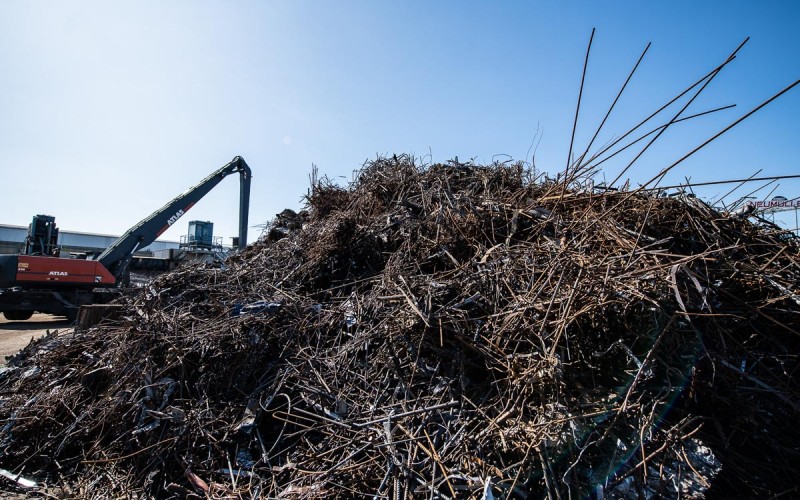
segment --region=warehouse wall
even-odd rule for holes
[[[119,236],[85,233],[59,229],[58,243],[61,248],[62,256],[68,256],[70,252],[82,253],[87,252],[101,252],[115,241]],[[11,254],[23,252],[28,229],[26,226],[17,226],[0,224],[0,254]],[[139,251],[135,255],[151,255],[156,252],[179,247],[179,242],[158,240]]]

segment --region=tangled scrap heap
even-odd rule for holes
[[[301,230],[276,232],[226,262],[222,269],[198,266],[166,274],[129,302],[124,322],[47,336],[19,353],[0,377],[1,467],[75,495],[100,498],[113,493],[150,496],[406,497],[479,498],[556,498],[565,492],[632,498],[647,495],[700,497],[733,490],[755,496],[791,491],[799,461],[797,358],[800,328],[800,257],[797,242],[766,226],[724,216],[695,199],[660,198],[632,192],[579,192],[552,180],[534,179],[519,164],[417,166],[410,157],[393,157],[369,162],[347,189],[318,181],[308,199],[309,215]]]

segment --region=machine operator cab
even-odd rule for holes
[[[188,234],[184,239],[182,236],[180,246],[183,247],[194,247],[204,249],[210,249],[214,246],[215,242],[213,234],[213,223],[209,221],[195,221],[189,221]]]
[[[32,221],[28,228],[28,233],[26,237],[24,255],[38,255],[59,257],[60,251],[58,241],[59,231],[56,224],[54,216],[44,215],[39,214],[33,217]]]
[[[189,222],[187,235],[181,236],[179,245],[184,254],[184,258],[191,260],[198,260],[208,262],[224,258],[227,252],[222,245],[222,238],[213,236],[213,223],[209,221],[199,221],[195,220]]]

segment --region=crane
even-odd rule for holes
[[[28,320],[35,311],[65,316],[74,321],[81,305],[107,301],[108,294],[102,291],[125,284],[129,264],[134,253],[150,244],[227,176],[238,173],[240,177],[239,216],[239,249],[246,247],[251,177],[251,169],[240,155],[130,228],[99,255],[95,260],[86,260],[39,255],[0,255],[0,309],[8,320]]]

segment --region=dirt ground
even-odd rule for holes
[[[6,357],[14,354],[27,345],[33,338],[37,338],[45,334],[47,330],[65,329],[70,327],[69,322],[63,316],[54,316],[46,314],[34,314],[29,320],[23,321],[10,321],[0,314],[0,366],[5,365]]]

